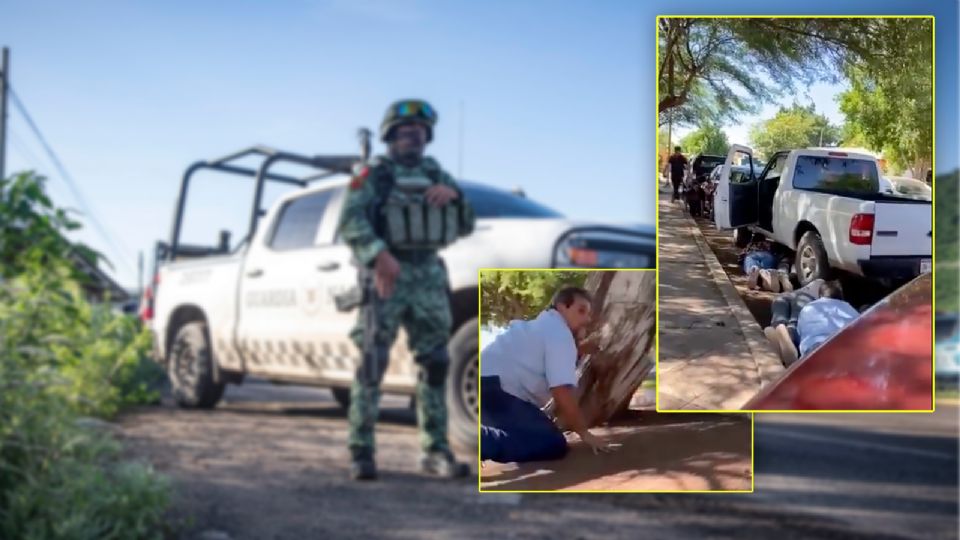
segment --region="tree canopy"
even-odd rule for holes
[[[788,149],[815,146],[827,146],[836,145],[840,139],[840,130],[837,126],[831,125],[824,115],[816,113],[814,106],[803,106],[796,104],[790,107],[781,107],[773,118],[759,123],[750,128],[750,139],[754,149],[764,156],[769,156],[778,151]]]
[[[729,142],[726,135],[719,127],[712,123],[707,122],[699,128],[682,138],[679,143],[685,152],[692,153],[704,153],[722,155],[726,154],[729,147]]]
[[[676,126],[708,120],[721,124],[735,119],[743,112],[755,112],[759,106],[799,87],[820,80],[838,81],[843,73],[842,68],[854,59],[875,63],[876,57],[872,43],[887,30],[879,23],[885,19],[799,18],[661,18],[658,36],[658,80],[660,124],[671,118]]]
[[[883,64],[860,61],[851,62],[843,69],[851,88],[840,95],[840,108],[846,118],[844,139],[863,141],[865,146],[882,151],[889,168],[895,171],[907,171],[921,179],[932,166],[933,144],[933,126],[932,21],[928,19],[883,19],[884,32],[878,36],[874,45],[883,57]]]
[[[582,287],[589,273],[584,271],[530,271],[516,270],[500,271],[483,271],[480,276],[481,300],[481,325],[504,326],[512,320],[523,320],[533,318],[548,306],[553,294],[562,287],[568,285]]]

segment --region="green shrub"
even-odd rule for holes
[[[63,211],[54,208],[43,192],[41,179],[27,173],[0,181],[0,538],[47,539],[160,538],[169,489],[165,480],[145,465],[119,461],[119,446],[108,434],[77,421],[81,415],[110,417],[126,405],[155,400],[157,391],[150,389],[159,373],[146,360],[150,338],[131,317],[112,312],[107,305],[92,305],[85,300],[71,256],[98,257],[92,250],[78,250],[61,236],[74,226]]]

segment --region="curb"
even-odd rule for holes
[[[757,373],[761,383],[761,389],[771,382],[777,380],[786,369],[772,346],[736,289],[729,279],[721,264],[707,243],[695,221],[681,210],[680,215],[690,230],[700,252],[709,269],[714,282],[717,286],[737,321],[756,365]]]

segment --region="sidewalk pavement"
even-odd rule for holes
[[[778,354],[763,334],[762,329],[751,314],[694,222],[685,212],[681,204],[670,202],[671,194],[661,185],[659,199],[659,359],[658,378],[659,410],[735,410],[740,408],[764,386],[777,379],[784,370]]]

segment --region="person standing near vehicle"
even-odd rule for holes
[[[339,224],[340,235],[349,246],[362,272],[372,273],[373,290],[368,289],[365,309],[375,309],[373,318],[361,316],[350,337],[364,353],[352,384],[349,412],[349,448],[352,460],[351,475],[356,480],[376,479],[374,429],[379,410],[380,385],[387,366],[390,348],[402,323],[419,369],[416,391],[416,409],[422,449],[421,467],[425,472],[446,477],[463,477],[470,473],[466,464],[456,461],[448,443],[445,389],[449,361],[447,346],[452,324],[446,269],[436,251],[473,231],[475,214],[455,181],[435,160],[424,155],[426,145],[432,141],[437,115],[433,108],[423,100],[401,100],[390,105],[380,127],[380,139],[388,145],[388,153],[359,168],[350,183]],[[367,328],[363,320],[374,320],[376,328]]]
[[[673,187],[673,194],[672,201],[677,201],[680,197],[680,187],[683,181],[685,173],[689,165],[689,161],[681,152],[681,146],[674,146],[674,153],[669,158],[664,170],[665,175],[669,174]]]

